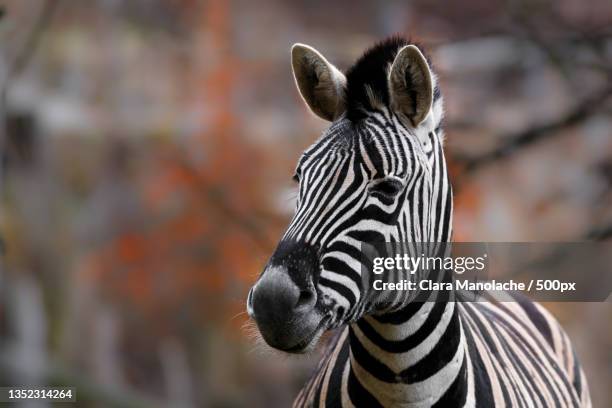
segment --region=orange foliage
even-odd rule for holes
[[[133,310],[153,319],[160,315],[174,316],[187,309],[201,318],[203,323],[213,320],[228,322],[231,317],[244,310],[246,291],[261,270],[268,254],[272,252],[272,244],[264,238],[271,234],[261,228],[272,226],[271,220],[261,220],[261,214],[269,213],[269,192],[259,183],[265,179],[264,173],[274,161],[269,159],[268,152],[261,151],[248,143],[240,136],[238,122],[233,112],[231,97],[239,62],[230,54],[226,2],[212,1],[203,17],[202,29],[214,57],[194,78],[187,78],[188,83],[200,84],[200,89],[192,96],[196,106],[205,106],[206,112],[201,116],[208,121],[201,127],[207,130],[194,138],[184,147],[169,143],[156,143],[142,165],[136,166],[136,190],[140,192],[141,213],[148,224],[125,231],[92,255],[89,268],[97,271],[98,283],[107,293]]]
[[[257,169],[264,168],[256,162],[257,154],[250,155],[248,144],[238,143],[227,149],[228,139],[214,138],[216,160],[200,168],[190,165],[178,148],[161,146],[161,154],[152,156],[151,165],[142,168],[155,168],[155,172],[145,171],[136,178],[142,195],[143,212],[149,223],[136,231],[129,230],[108,243],[93,256],[99,282],[111,296],[120,297],[127,305],[153,317],[156,313],[177,311],[187,304],[193,305],[204,320],[216,319],[227,320],[235,310],[236,298],[246,295],[246,290],[262,266],[263,255],[262,244],[250,229],[255,223],[252,213],[261,213],[268,203],[260,189],[252,188],[256,181]],[[241,174],[241,168],[247,158],[255,164],[249,174]],[[232,293],[232,298],[223,294]]]

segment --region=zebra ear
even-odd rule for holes
[[[426,118],[432,107],[433,95],[432,75],[427,62],[420,50],[415,45],[407,45],[401,49],[397,54],[389,72],[389,85],[392,108],[398,112],[406,116],[415,128]]]
[[[311,110],[318,116],[328,121],[332,121],[340,115],[344,110],[344,88],[346,83],[346,79],[343,73],[325,59],[318,51],[311,47],[303,44],[293,44],[291,52],[292,60],[292,68],[296,84],[302,97]]]

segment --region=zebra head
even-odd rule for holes
[[[395,36],[368,50],[345,75],[309,46],[297,44],[292,47],[292,67],[298,89],[305,102],[315,114],[332,123],[320,138],[303,153],[297,164],[294,178],[299,188],[296,212],[277,248],[248,296],[247,309],[267,343],[275,348],[291,352],[302,352],[314,345],[325,330],[355,321],[366,314],[382,313],[397,305],[372,301],[363,282],[361,256],[362,245],[371,242],[445,242],[450,236],[451,197],[441,145],[440,122],[442,118],[442,99],[429,63],[418,47]]]

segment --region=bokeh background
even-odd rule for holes
[[[372,43],[396,32],[412,36],[430,50],[446,99],[447,153],[456,194],[455,239],[462,241],[570,241],[612,238],[612,4],[609,0],[469,1],[454,2],[408,1],[89,0],[4,0],[0,22],[0,147],[2,151],[0,221],[2,269],[0,273],[0,385],[59,384],[78,387],[78,406],[93,407],[277,407],[287,406],[317,361],[317,357],[290,358],[268,353],[245,329],[245,295],[266,261],[293,210],[291,174],[299,154],[327,126],[304,108],[290,76],[289,49],[293,42],[311,43],[344,70]],[[609,303],[548,304],[570,333],[587,372],[596,407],[612,406],[612,308]]]

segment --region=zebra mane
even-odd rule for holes
[[[406,45],[416,45],[424,54],[431,68],[430,58],[424,53],[423,46],[397,35],[388,38],[376,44],[370,48],[357,60],[355,64],[346,71],[346,117],[354,122],[364,118],[367,112],[377,109],[373,105],[373,101],[388,107],[390,102],[388,84],[388,73],[398,51]],[[436,85],[435,93],[440,93]]]

